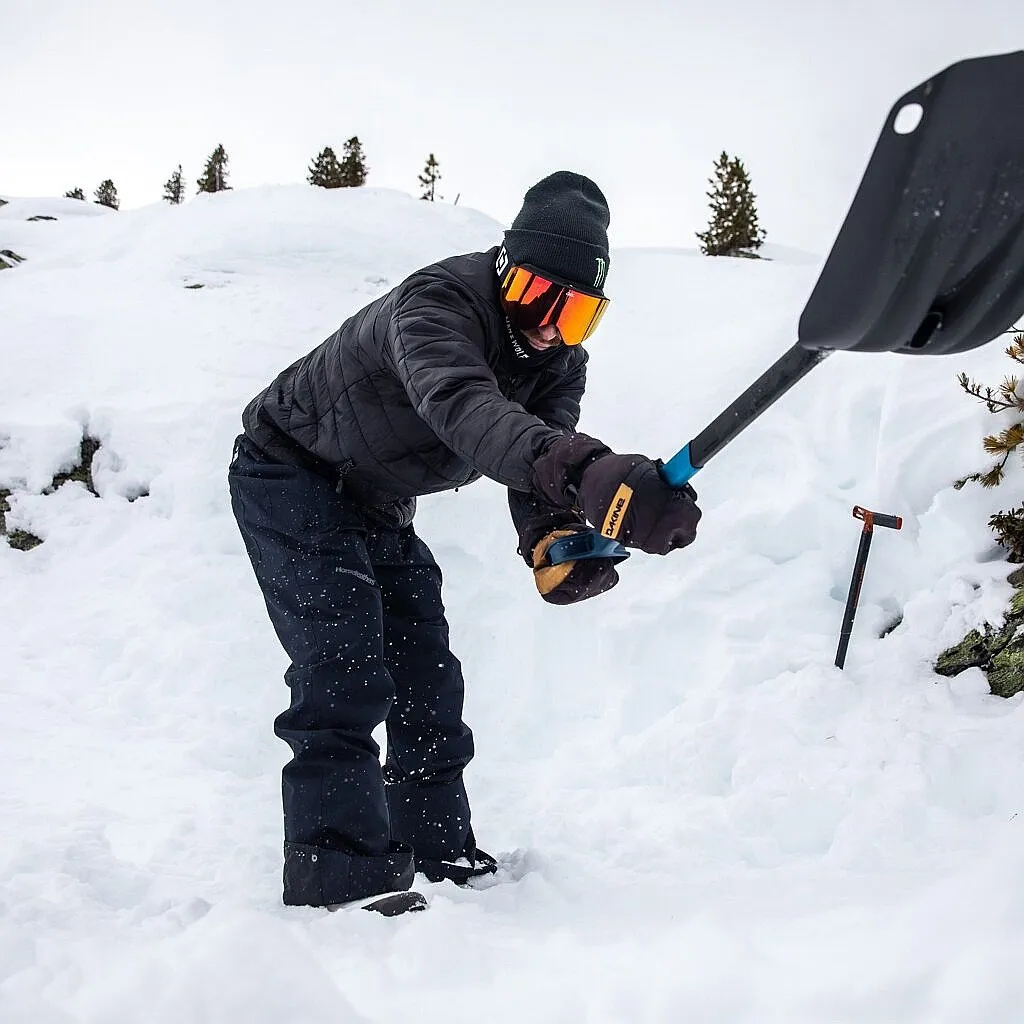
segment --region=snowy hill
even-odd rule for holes
[[[228,508],[225,473],[244,402],[351,313],[426,261],[495,244],[502,227],[472,210],[422,203],[395,192],[280,186],[116,214],[76,200],[11,200],[0,208],[0,243],[26,259],[0,276],[0,489],[11,491],[8,525],[43,538],[30,552],[0,546],[0,738],[7,768],[0,803],[0,1022],[277,1022],[1001,1021],[1020,1020],[1024,845],[1021,700],[992,698],[977,670],[948,681],[930,672],[935,656],[972,626],[999,618],[1010,591],[986,518],[1020,501],[1021,468],[995,493],[950,484],[985,463],[979,440],[993,419],[955,385],[960,369],[994,384],[1007,369],[999,344],[951,359],[835,354],[695,478],[704,517],[696,544],[665,559],[634,554],[614,592],[572,608],[543,605],[518,555],[502,488],[488,482],[424,500],[416,523],[444,569],[453,647],[463,662],[478,754],[467,775],[480,845],[503,856],[502,884],[478,892],[424,883],[431,912],[394,919],[280,907],[279,769],[288,754],[270,727],[286,699],[284,663]],[[581,428],[621,450],[670,457],[790,344],[820,261],[779,247],[770,261],[707,260],[688,250],[615,250],[609,280],[612,307],[594,340]],[[853,504],[904,516],[904,530],[877,532],[845,673],[832,665],[859,529]],[[98,439],[94,496],[79,482],[43,494],[56,472],[72,467],[84,434]]]

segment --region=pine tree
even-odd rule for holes
[[[81,200],[85,201],[85,196],[83,191],[79,186],[73,189],[68,191],[64,194],[65,198]]]
[[[365,184],[368,172],[361,144],[357,136],[353,136],[344,145],[343,156],[340,166],[340,187],[359,187]]]
[[[714,177],[708,180],[713,188],[707,193],[712,212],[708,230],[697,235],[705,255],[752,256],[751,250],[759,248],[765,240],[765,231],[759,227],[754,195],[749,176],[739,157],[730,159],[724,150],[716,162]]]
[[[1015,421],[998,433],[984,437],[982,444],[988,454],[999,459],[986,471],[973,474],[955,481],[954,487],[960,489],[969,481],[979,482],[985,487],[995,487],[1004,480],[1006,463],[1014,452],[1024,451],[1024,397],[1021,393],[1020,377],[1007,375],[997,388],[982,385],[964,373],[959,373],[957,382],[968,394],[982,402],[991,414],[1009,413]],[[1010,561],[1024,561],[1024,504],[1018,507],[991,516],[988,524],[1001,544],[1008,552]],[[1017,332],[1005,352],[1015,363],[1024,364],[1024,332]]]
[[[958,489],[969,481],[976,481],[987,487],[997,486],[1004,479],[1006,462],[1024,441],[1024,399],[1019,392],[1020,378],[1007,375],[996,389],[982,385],[964,373],[960,373],[957,378],[960,385],[968,394],[980,400],[992,414],[1010,412],[1019,420],[997,434],[986,436],[983,440],[984,449],[989,454],[1000,459],[985,472],[972,474],[955,482],[954,486]],[[1005,353],[1015,362],[1024,364],[1024,333],[1017,333]]]
[[[182,175],[182,166],[179,164],[177,169],[164,185],[164,193],[162,198],[173,205],[179,205],[184,202],[185,194],[185,188]]]
[[[335,153],[331,147],[325,147],[315,159],[309,169],[308,182],[312,185],[331,189],[343,186],[342,166],[338,161]]]
[[[105,179],[94,193],[96,203],[110,208],[115,210],[119,210],[119,200],[116,188],[111,179]]]
[[[436,184],[442,177],[439,171],[439,166],[433,153],[430,153],[427,160],[422,174],[417,177],[423,190],[420,199],[432,202],[443,197],[436,196]]]
[[[228,171],[227,172],[228,157],[222,145],[218,145],[207,160],[202,177],[197,181],[198,193],[214,193],[231,189],[227,183]]]

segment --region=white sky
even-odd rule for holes
[[[102,179],[113,178],[125,209],[159,200],[164,182],[180,162],[192,193],[206,157],[219,142],[227,148],[232,186],[302,182],[316,152],[358,134],[367,153],[371,184],[417,192],[416,179],[430,150],[440,162],[442,194],[509,222],[529,184],[562,166],[592,175],[610,197],[613,245],[691,246],[706,221],[705,189],[713,160],[723,148],[746,160],[770,241],[825,251],[837,230],[886,114],[899,95],[955,60],[1024,46],[1024,4],[1019,0],[796,0],[711,2],[692,0],[438,0],[404,3],[399,0],[170,0],[0,0],[0,195],[52,195],[80,185],[90,197]]]

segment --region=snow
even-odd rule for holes
[[[0,276],[0,487],[13,490],[8,524],[45,538],[29,553],[0,546],[0,745],[8,768],[0,796],[0,1021],[45,1024],[271,1022],[990,1021],[1018,1019],[1024,995],[1024,840],[1021,700],[991,697],[979,670],[946,680],[930,671],[936,655],[971,627],[1000,618],[1011,587],[986,519],[1019,501],[1021,468],[994,492],[951,482],[987,464],[979,439],[998,422],[956,386],[959,370],[994,384],[1009,370],[999,343],[956,357],[833,354],[695,478],[704,515],[696,544],[665,559],[634,553],[615,591],[572,608],[545,606],[517,555],[502,488],[489,482],[422,500],[417,526],[443,567],[453,647],[463,663],[478,754],[467,773],[480,845],[502,857],[501,883],[475,891],[421,881],[431,911],[394,919],[280,906],[279,770],[288,755],[270,725],[285,703],[284,664],[229,510],[225,476],[242,405],[283,367],[319,342],[352,312],[430,259],[494,245],[502,228],[481,214],[374,188],[327,193],[299,186],[253,189],[116,214],[76,200],[9,198],[0,209],[0,245],[27,258]],[[771,262],[699,258],[693,250],[614,250],[608,314],[594,339],[582,428],[617,448],[668,458],[789,346],[822,256],[775,246]],[[845,672],[832,665],[861,524],[850,515],[855,504],[904,517],[902,531],[877,529]],[[55,472],[72,466],[83,431],[100,439],[94,498],[77,482],[42,494]]]

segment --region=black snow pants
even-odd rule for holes
[[[306,469],[270,461],[243,436],[238,439],[228,475],[232,507],[276,633],[292,664],[284,675],[291,691],[290,707],[275,719],[275,733],[289,744],[293,756],[283,770],[285,904],[323,906],[411,886],[416,866],[476,853],[462,772],[473,755],[472,734],[462,721],[463,679],[459,661],[450,653],[441,595],[441,573],[429,550],[410,525],[392,529],[337,492],[331,480]],[[371,731],[386,722],[387,754],[384,770]]]

